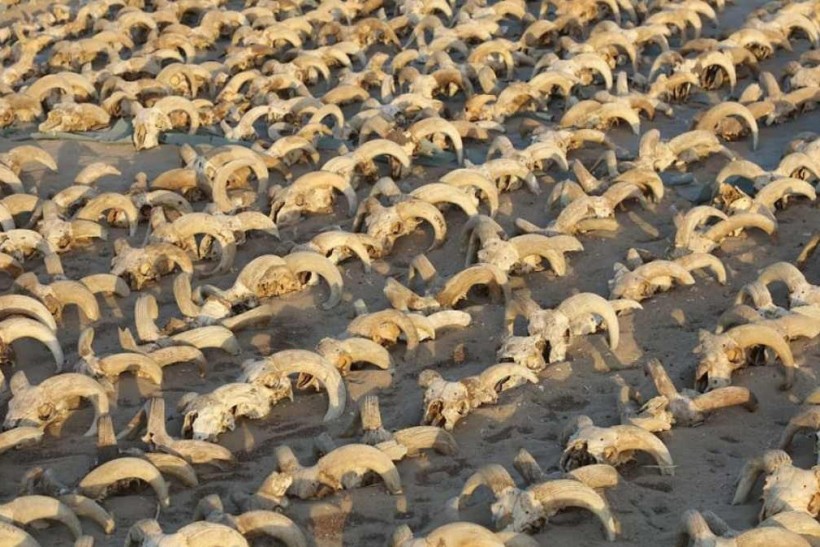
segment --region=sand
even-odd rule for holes
[[[727,267],[728,281],[724,287],[707,275],[696,275],[696,285],[676,288],[643,302],[644,309],[620,316],[621,344],[613,353],[602,334],[575,339],[566,363],[548,368],[540,382],[503,393],[498,405],[477,409],[453,431],[461,450],[454,457],[430,453],[398,463],[405,495],[391,497],[380,483],[313,501],[294,501],[282,512],[298,523],[317,546],[384,545],[400,523],[421,534],[457,518],[491,527],[488,491],[477,492],[457,517],[446,511],[446,501],[458,494],[465,480],[483,464],[499,463],[514,473],[511,462],[520,448],[526,448],[546,471],[556,470],[562,449],[559,434],[571,418],[583,413],[600,425],[617,424],[615,373],[648,394],[654,393],[641,368],[649,358],[660,358],[679,387],[692,387],[698,329],[713,330],[718,316],[732,304],[736,294],[762,267],[780,260],[793,261],[809,237],[820,230],[820,216],[813,205],[798,200],[777,213],[779,229],[773,238],[756,231],[727,241],[715,253]],[[816,341],[791,343],[800,369],[792,391],[779,391],[780,372],[776,366],[754,367],[737,372],[733,381],[752,390],[761,403],[754,414],[737,407],[716,413],[698,428],[676,428],[660,435],[675,460],[675,476],[662,476],[645,455],[620,469],[622,482],[605,493],[622,526],[617,545],[668,545],[674,542],[681,514],[687,509],[712,510],[740,530],[756,524],[760,484],[745,505],[731,506],[735,481],[745,459],[773,446],[801,399],[816,386],[820,346]],[[188,489],[172,481],[170,508],[161,510],[158,520],[169,533],[190,522],[197,501],[207,494],[220,493],[229,513],[240,511],[232,500],[255,491],[274,466],[273,448],[290,445],[304,464],[315,462],[312,439],[325,431],[340,443],[359,397],[378,393],[386,428],[395,430],[420,423],[423,390],[417,384],[418,372],[431,367],[452,380],[474,374],[493,364],[502,336],[503,307],[478,290],[460,307],[473,317],[470,328],[449,330],[422,344],[415,362],[405,360],[403,343],[393,348],[395,374],[368,368],[352,372],[346,379],[350,400],[343,419],[323,425],[327,396],[298,391],[294,402],[280,402],[266,419],[239,421],[235,430],[221,435],[219,442],[233,450],[239,462],[233,470],[197,469],[201,486]],[[367,275],[358,261],[341,264],[345,284],[343,303],[328,312],[317,307],[327,294],[324,286],[272,301],[277,311],[269,325],[238,333],[243,353],[235,357],[208,350],[208,374],[202,379],[192,364],[167,367],[161,392],[167,401],[169,432],[178,435],[182,417],[174,410],[178,397],[191,390],[202,394],[238,377],[242,360],[288,348],[312,349],[321,338],[342,333],[354,315],[353,301],[363,299],[371,311],[389,306],[382,293],[386,275],[402,277],[410,260],[427,247],[433,236],[422,228],[399,242],[391,255]],[[607,296],[613,266],[632,246],[664,254],[674,234],[673,214],[692,206],[671,188],[662,202],[645,211],[633,204],[616,214],[622,229],[611,235],[593,234],[580,237],[586,250],[569,256],[570,271],[563,278],[546,271],[524,276],[521,281],[544,308],[556,305],[572,293],[589,291]],[[58,162],[59,171],[27,170],[22,182],[47,197],[67,186],[82,167],[94,161],[107,161],[123,171],[121,177],[100,180],[100,190],[125,191],[140,170],[152,177],[179,164],[176,147],[164,146],[136,154],[130,145],[41,141]],[[82,436],[93,414],[90,407],[74,412],[61,428],[51,428],[42,444],[0,455],[0,500],[13,500],[22,474],[35,465],[51,468],[66,484],[75,484],[95,463],[95,439]],[[340,204],[333,216],[315,216],[282,231],[282,241],[255,234],[239,249],[234,272],[206,281],[226,288],[247,261],[264,253],[286,254],[293,242],[305,242],[327,225],[352,226]],[[820,126],[820,114],[810,111],[783,125],[761,128],[760,149],[752,153],[749,138],[730,144],[732,150],[768,169],[776,166],[790,138]],[[104,545],[121,545],[132,523],[157,516],[157,502],[150,489],[111,496],[102,503],[116,516],[117,530],[107,538],[95,524],[83,520],[84,529]],[[584,511],[570,510],[557,515],[535,538],[543,545],[598,545],[606,543],[598,521]],[[95,324],[97,354],[118,351],[117,327],[132,326],[136,291],[127,298],[100,302],[104,317]],[[517,216],[543,226],[552,216],[545,209],[546,191],[537,197],[524,189],[503,194],[498,221],[512,234]],[[109,271],[113,241],[126,233],[112,228],[108,242],[62,256],[69,278]],[[447,210],[448,237],[444,246],[426,255],[446,278],[464,265],[458,237],[466,219],[462,212]],[[16,362],[1,369],[6,376],[23,369],[34,384],[54,374],[54,365],[41,345],[19,343]],[[116,430],[124,427],[155,387],[124,374],[117,385]],[[704,107],[692,104],[675,107],[676,118],[642,122],[642,132],[657,126],[666,139],[690,127],[693,114]],[[144,290],[154,295],[162,306],[159,324],[181,315],[174,304],[171,276]],[[58,334],[69,363],[75,363],[79,324],[75,310],[67,313]],[[721,27],[704,32],[711,36],[729,33],[758,2],[739,2],[720,14]],[[797,465],[807,467],[815,462],[811,437],[799,435],[790,451]],[[56,526],[31,532],[44,545],[70,545],[66,529]],[[784,64],[807,49],[806,41],[798,40],[793,53],[779,51],[761,67],[779,74]],[[711,180],[726,160],[715,156],[691,169],[702,183]],[[401,182],[405,189],[436,180],[441,170],[429,168]],[[618,143],[635,151],[638,138],[619,128],[612,132]],[[809,282],[820,283],[820,256],[815,256],[805,269]],[[452,350],[461,343],[466,347],[467,361],[455,365]],[[728,94],[725,88],[699,97],[708,101]],[[0,138],[0,152],[20,143]],[[572,157],[592,158],[602,150],[594,149]],[[122,449],[143,446],[138,440],[121,443]],[[30,264],[44,280],[44,269],[38,261]],[[738,91],[752,81],[744,72]],[[786,296],[780,287],[775,298],[784,305]],[[481,155],[487,145],[468,144]],[[143,241],[144,224],[132,242]],[[360,199],[370,190],[365,184],[359,190]]]

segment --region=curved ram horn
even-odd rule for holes
[[[588,510],[598,518],[603,526],[608,540],[613,542],[620,530],[620,526],[604,498],[594,490],[580,481],[574,480],[559,479],[549,481],[533,486],[529,490],[541,505],[543,513],[549,515],[568,507],[578,507]]]
[[[499,363],[484,370],[479,376],[479,382],[483,388],[489,391],[499,392],[504,389],[504,384],[511,378],[518,378],[523,379],[531,383],[538,383],[538,377],[530,370],[524,366],[511,363]]]
[[[296,252],[282,257],[286,265],[296,276],[307,272],[314,273],[325,279],[329,286],[330,290],[330,294],[328,298],[321,306],[325,310],[333,308],[340,302],[342,297],[343,281],[341,274],[336,266],[329,259],[318,253],[310,252]]]
[[[740,213],[732,216],[714,225],[705,232],[705,237],[717,243],[721,241],[726,237],[737,230],[752,228],[757,228],[765,232],[770,236],[777,228],[777,223],[774,218],[758,213]]]
[[[103,373],[108,377],[116,377],[125,372],[134,372],[138,377],[147,379],[158,386],[162,384],[163,375],[161,367],[149,356],[138,353],[118,353],[99,358],[99,366]]]
[[[503,466],[496,464],[488,464],[481,467],[466,480],[458,496],[447,504],[458,509],[463,501],[470,496],[477,489],[482,486],[488,487],[493,493],[496,498],[499,498],[506,492],[517,487],[508,471]]]
[[[308,547],[308,542],[304,533],[298,525],[286,516],[273,511],[259,510],[246,512],[233,518],[232,521],[236,528],[242,535],[250,537],[261,536],[268,536],[283,543],[287,547]]]
[[[182,457],[177,455],[158,452],[147,452],[141,456],[153,465],[164,475],[168,475],[177,479],[186,487],[194,487],[199,485],[199,481],[191,464]]]
[[[617,316],[610,302],[603,298],[593,293],[581,293],[570,297],[565,300],[558,306],[557,310],[564,314],[571,320],[586,314],[595,314],[601,317],[608,330],[610,345],[611,350],[617,349],[619,343],[620,333],[620,328]]]
[[[695,206],[676,221],[676,225],[677,229],[675,237],[675,247],[687,247],[696,229],[712,217],[716,217],[725,220],[729,217],[725,213],[711,206]]]
[[[454,186],[442,183],[430,183],[413,190],[410,194],[410,196],[436,205],[443,202],[452,204],[458,206],[469,218],[478,214],[477,200],[465,192]]]
[[[725,101],[706,111],[697,123],[695,129],[700,130],[715,131],[722,120],[728,117],[734,116],[743,119],[749,127],[753,137],[753,150],[758,149],[758,143],[759,131],[757,121],[749,108],[740,103],[731,101]]]
[[[181,538],[182,545],[194,545],[204,547],[220,547],[229,545],[233,546],[244,547],[249,545],[247,541],[240,532],[226,525],[210,522],[201,521],[185,525],[169,537]]]
[[[746,462],[739,476],[734,497],[732,501],[732,505],[737,505],[746,501],[760,474],[764,472],[769,473],[773,472],[779,467],[783,465],[790,465],[792,462],[790,456],[781,450],[767,450],[763,455],[751,458]]]
[[[399,474],[391,459],[382,451],[372,446],[361,444],[352,444],[336,448],[321,458],[317,464],[320,479],[330,480],[330,487],[339,488],[346,473],[352,470],[366,469],[380,475],[390,493],[395,495],[403,493]]]
[[[461,271],[449,279],[435,297],[443,307],[452,308],[457,302],[466,297],[471,288],[479,284],[489,284],[502,291],[506,303],[510,300],[509,280],[504,271],[494,265],[485,263],[472,266]]]
[[[6,319],[0,322],[0,339],[4,344],[9,345],[17,339],[26,338],[32,338],[37,340],[46,345],[51,352],[55,360],[58,372],[62,370],[65,359],[63,352],[54,330],[40,322],[24,317],[15,316]]]
[[[761,271],[757,279],[764,287],[776,282],[783,282],[788,288],[789,292],[793,292],[803,286],[807,285],[807,281],[803,273],[790,263],[786,262],[778,262],[768,266]]]
[[[25,526],[36,521],[56,521],[65,525],[76,539],[83,535],[80,522],[75,513],[58,499],[48,496],[34,495],[18,496],[10,502],[0,505],[0,519],[21,526]]]
[[[567,473],[567,475],[591,488],[597,489],[615,487],[620,481],[620,476],[616,468],[607,464],[592,464],[577,468]]]
[[[17,547],[40,547],[40,543],[25,531],[9,523],[4,522],[0,522],[0,542]]]
[[[726,271],[724,266],[720,259],[713,255],[708,253],[693,253],[680,258],[673,261],[685,269],[690,272],[708,267],[712,272],[719,283],[725,286],[726,280]]]
[[[110,193],[103,193],[93,198],[81,209],[75,215],[74,219],[87,220],[97,222],[101,215],[110,209],[117,209],[123,211],[129,223],[129,232],[131,236],[135,235],[139,219],[139,212],[134,204],[129,197],[122,194]]]
[[[193,329],[176,334],[170,337],[176,342],[194,346],[200,349],[213,348],[218,348],[232,355],[238,355],[241,351],[238,341],[231,330],[221,325],[211,325]]]
[[[39,301],[29,296],[10,294],[0,296],[0,318],[4,318],[8,315],[23,315],[35,319],[46,326],[53,331],[57,332],[57,324],[54,318],[45,306]]]
[[[52,171],[57,171],[57,164],[53,157],[45,150],[39,147],[30,145],[21,145],[15,147],[7,152],[0,155],[0,162],[5,164],[18,174],[24,165],[31,163],[36,163]]]
[[[619,452],[636,450],[646,452],[651,455],[659,467],[662,475],[670,475],[674,474],[674,466],[671,455],[662,441],[655,435],[637,426],[625,425],[612,426],[618,430],[619,443],[618,448]]]
[[[407,340],[407,351],[412,354],[418,346],[419,340],[419,334],[417,328],[409,317],[404,313],[397,310],[388,309],[377,312],[361,315],[355,318],[348,324],[347,331],[348,333],[373,339],[379,337],[378,330],[382,325],[389,324],[394,324],[403,332]],[[373,340],[377,342],[380,340]]]
[[[271,374],[276,378],[294,373],[306,374],[319,380],[328,392],[329,406],[324,418],[325,423],[341,417],[346,404],[346,392],[345,385],[340,374],[336,368],[323,357],[316,353],[304,350],[283,350],[264,358],[265,365],[257,371],[256,379],[249,377],[247,381],[265,384],[264,377]]]
[[[403,429],[398,431],[393,434],[393,440],[406,448],[408,457],[418,454],[423,449],[433,449],[440,454],[449,455],[455,455],[458,451],[458,446],[456,441],[451,433],[439,427],[429,426],[416,426]]]
[[[74,182],[80,185],[92,185],[99,179],[105,176],[120,176],[122,173],[116,167],[104,162],[94,162],[83,168],[75,177]]]
[[[433,205],[425,201],[417,199],[412,199],[405,201],[399,202],[395,207],[400,216],[404,219],[415,218],[420,218],[426,221],[432,226],[434,233],[434,242],[428,250],[431,250],[442,245],[446,236],[447,227],[446,222],[441,212]]]
[[[794,416],[790,419],[782,434],[777,447],[785,451],[789,447],[796,433],[803,430],[820,431],[820,406],[813,405],[802,409]]]
[[[45,432],[41,427],[19,426],[0,434],[0,454],[22,445],[26,445],[38,443],[42,440]]]
[[[796,195],[804,197],[812,201],[816,200],[816,192],[812,185],[801,179],[785,177],[771,182],[758,191],[755,196],[754,201],[762,204],[773,211],[777,202],[789,196]]]
[[[357,337],[345,338],[347,339],[338,340],[331,338],[323,338],[317,346],[317,352],[327,359],[339,369],[348,370],[353,363],[366,362],[385,370],[392,368],[392,360],[389,352],[382,346],[367,338]]]
[[[741,325],[728,330],[724,335],[729,337],[740,347],[744,349],[754,346],[766,346],[770,348],[777,354],[784,366],[784,381],[781,389],[790,389],[794,380],[794,373],[797,366],[788,343],[783,338],[777,331],[770,327],[756,324],[750,325]]]
[[[130,479],[139,479],[149,484],[153,489],[162,507],[169,507],[170,501],[167,484],[158,469],[152,464],[146,460],[134,457],[122,457],[105,463],[91,471],[80,480],[78,488],[83,494],[93,499],[99,499],[105,497],[110,487],[117,482]]]
[[[220,167],[217,171],[211,186],[213,200],[220,212],[227,214],[233,213],[236,208],[232,202],[228,193],[228,180],[236,171],[246,168],[251,168],[254,172],[257,178],[258,183],[257,195],[262,196],[267,195],[268,170],[262,161],[256,157],[251,157],[247,158],[240,158],[229,162]]]
[[[102,274],[92,274],[84,277],[79,281],[85,286],[94,294],[101,293],[107,295],[115,295],[124,298],[129,296],[131,291],[127,283],[121,278],[112,274],[100,273]]]

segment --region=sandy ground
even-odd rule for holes
[[[644,310],[621,316],[621,346],[612,353],[601,334],[578,339],[569,352],[570,362],[547,370],[541,383],[506,392],[497,406],[481,408],[459,423],[454,433],[461,450],[453,458],[432,453],[398,463],[405,495],[393,498],[378,484],[315,501],[295,501],[283,512],[301,525],[317,546],[384,545],[396,526],[405,523],[421,534],[453,519],[445,510],[446,500],[458,494],[466,478],[485,463],[499,463],[510,469],[518,449],[527,448],[546,471],[555,470],[562,450],[558,436],[570,418],[585,413],[599,425],[617,424],[614,373],[652,393],[641,367],[652,356],[663,360],[677,386],[692,386],[698,329],[713,329],[718,316],[731,304],[739,288],[770,262],[794,259],[811,234],[820,230],[818,208],[799,201],[778,214],[779,230],[773,239],[758,232],[726,242],[716,253],[724,262],[730,278],[724,287],[702,274],[694,286],[675,289],[644,302]],[[761,403],[756,413],[734,408],[715,414],[699,428],[677,428],[660,436],[674,457],[675,476],[665,477],[644,457],[621,469],[622,483],[605,493],[623,527],[616,545],[668,545],[673,542],[681,513],[687,508],[711,509],[738,529],[756,524],[758,488],[746,505],[730,506],[735,480],[745,459],[773,445],[803,396],[814,388],[820,364],[820,343],[791,343],[801,370],[792,392],[779,392],[780,371],[774,366],[749,368],[735,374],[735,384],[751,388]],[[255,491],[273,467],[272,449],[284,443],[291,446],[304,464],[314,462],[312,438],[325,431],[337,440],[348,425],[355,401],[367,393],[379,393],[386,428],[397,429],[419,423],[423,390],[415,384],[419,371],[430,367],[453,379],[476,373],[492,364],[502,336],[503,307],[476,291],[461,308],[472,314],[472,327],[442,333],[435,341],[423,343],[415,362],[404,361],[404,346],[395,347],[396,374],[369,369],[354,372],[347,378],[350,400],[345,417],[329,425],[321,422],[327,400],[324,394],[298,393],[294,402],[281,402],[265,420],[240,421],[235,431],[221,435],[220,443],[233,449],[240,463],[231,471],[198,470],[201,485],[193,489],[172,483],[172,506],[157,517],[167,532],[190,522],[197,501],[207,494],[220,493],[229,513],[238,511],[231,497]],[[382,292],[386,275],[402,276],[410,259],[427,247],[432,235],[421,230],[399,242],[392,255],[369,276],[356,261],[341,265],[346,288],[343,303],[329,312],[315,308],[325,295],[323,287],[274,301],[278,311],[268,326],[238,334],[244,352],[236,358],[208,351],[209,371],[202,379],[191,364],[166,368],[163,392],[169,411],[169,432],[178,434],[182,418],[172,411],[178,398],[187,391],[207,392],[238,377],[241,360],[287,348],[313,348],[320,338],[341,333],[354,315],[352,303],[361,297],[372,311],[388,306]],[[522,278],[540,305],[553,306],[577,291],[592,291],[606,296],[613,263],[624,259],[627,248],[640,247],[662,255],[674,234],[673,214],[692,205],[672,191],[650,211],[631,206],[617,214],[622,229],[611,236],[583,235],[584,252],[570,255],[571,270],[564,278],[545,271]],[[140,170],[152,177],[179,164],[176,148],[169,145],[135,155],[131,146],[45,141],[40,144],[58,160],[59,172],[28,171],[22,180],[45,197],[68,185],[82,166],[103,159],[123,172],[121,179],[104,178],[98,186],[105,190],[125,190]],[[41,445],[4,454],[0,468],[0,500],[10,500],[16,495],[21,474],[35,464],[52,468],[63,481],[71,485],[94,465],[95,439],[81,437],[93,413],[90,408],[75,412],[60,430],[52,429]],[[352,225],[340,209],[334,216],[315,217],[282,231],[282,243],[266,236],[252,238],[239,250],[234,273],[207,281],[226,288],[241,267],[258,254],[287,252],[290,241],[305,242],[327,224]],[[787,142],[798,133],[820,127],[820,112],[811,112],[781,126],[761,128],[761,148],[752,154],[748,140],[731,144],[731,149],[768,169],[776,166]],[[106,498],[103,505],[116,515],[117,531],[109,537],[89,521],[83,525],[103,545],[119,545],[133,522],[157,515],[156,500],[150,489]],[[596,519],[581,511],[568,511],[555,517],[536,537],[543,545],[598,545],[606,542]],[[105,315],[96,325],[95,348],[99,355],[118,350],[117,327],[133,326],[134,293],[127,299],[100,303]],[[552,213],[545,212],[545,198],[520,190],[503,196],[499,222],[512,234],[516,216],[544,226]],[[458,211],[447,211],[448,242],[427,256],[445,277],[457,272],[464,263],[458,237],[466,218]],[[112,229],[107,243],[62,257],[70,278],[108,270],[114,238],[127,234]],[[117,431],[125,425],[154,387],[125,375],[119,382],[114,420]],[[53,374],[53,365],[44,348],[21,343],[16,364],[2,368],[8,378],[15,370],[24,370],[34,384]],[[689,128],[694,106],[676,107],[676,119],[642,123],[642,131],[658,126],[666,138]],[[178,316],[169,277],[150,289],[162,306],[159,324]],[[488,492],[476,494],[459,518],[491,526]],[[69,362],[76,362],[77,315],[70,311],[59,334]],[[724,26],[707,32],[714,36],[736,27],[755,2],[740,2],[719,16]],[[799,435],[791,452],[797,464],[806,467],[815,461],[810,438]],[[68,545],[66,530],[56,527],[32,532],[43,545]],[[709,181],[726,160],[714,158],[693,168],[699,181]],[[782,51],[762,66],[778,73],[785,62],[806,49],[801,40],[792,55]],[[815,256],[805,269],[809,281],[820,284],[820,256]],[[435,169],[405,180],[406,188],[435,180]],[[635,150],[637,137],[615,130],[617,142]],[[465,343],[468,360],[454,365],[453,348]],[[0,152],[19,143],[0,139]],[[133,241],[143,241],[144,225]],[[744,74],[739,91],[750,81]],[[583,151],[588,158],[601,151]],[[361,198],[370,188],[359,188]]]

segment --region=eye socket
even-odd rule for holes
[[[192,412],[185,415],[183,427],[185,431],[192,429],[193,423],[197,420],[198,416],[198,412]]]
[[[397,223],[391,227],[391,233],[395,235],[398,235],[400,232],[401,234],[401,224]]]
[[[38,418],[41,420],[46,420],[51,417],[53,410],[53,406],[49,404],[45,404],[38,407],[37,412]]]

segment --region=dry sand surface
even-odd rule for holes
[[[780,260],[793,261],[809,237],[820,229],[817,207],[800,200],[777,213],[778,231],[773,238],[756,231],[727,241],[716,252],[727,268],[729,282],[722,287],[709,276],[696,274],[696,285],[659,294],[644,302],[644,309],[620,316],[621,344],[613,353],[603,333],[576,339],[569,352],[569,362],[548,368],[540,383],[504,392],[498,405],[477,409],[453,430],[461,450],[454,457],[430,453],[398,463],[405,495],[391,497],[380,483],[313,501],[294,501],[284,511],[320,546],[385,544],[396,526],[405,523],[421,534],[452,519],[445,510],[446,501],[457,494],[468,477],[483,464],[500,463],[512,471],[512,460],[525,447],[547,472],[556,470],[562,449],[559,436],[569,419],[583,413],[602,426],[618,423],[614,374],[653,393],[641,367],[651,357],[661,358],[677,386],[692,386],[698,329],[713,329],[718,316],[731,305],[740,287],[756,277],[758,269]],[[623,481],[605,493],[623,528],[618,545],[671,545],[682,513],[688,508],[711,509],[739,530],[756,525],[759,485],[747,504],[730,505],[736,478],[745,458],[772,447],[804,396],[815,387],[820,347],[816,341],[791,343],[800,368],[793,391],[781,392],[778,366],[750,367],[735,374],[735,384],[750,388],[761,402],[755,413],[737,407],[716,413],[698,428],[676,428],[660,435],[675,460],[675,476],[662,476],[645,455],[620,469]],[[340,441],[358,399],[369,393],[379,394],[385,427],[395,430],[420,423],[423,390],[416,384],[419,371],[430,367],[453,379],[477,373],[494,363],[502,332],[503,307],[476,290],[460,308],[472,315],[472,326],[441,333],[435,341],[423,342],[415,362],[405,361],[403,343],[393,349],[395,374],[369,368],[354,371],[345,379],[350,395],[345,418],[323,425],[327,396],[298,391],[294,402],[280,402],[266,419],[241,421],[218,441],[235,452],[239,464],[229,470],[198,469],[200,486],[190,489],[173,482],[171,508],[160,511],[158,520],[167,532],[190,522],[198,499],[218,492],[231,513],[237,510],[232,497],[253,492],[274,466],[272,451],[282,443],[291,446],[302,462],[314,461],[313,438],[324,431]],[[192,364],[166,368],[162,391],[167,403],[170,433],[178,434],[182,417],[173,410],[180,395],[190,391],[205,393],[237,377],[241,360],[288,348],[313,348],[322,337],[340,334],[354,315],[353,302],[362,298],[371,311],[389,306],[382,292],[386,276],[402,276],[410,259],[427,247],[432,235],[421,229],[399,241],[392,254],[366,275],[358,262],[343,263],[344,299],[338,307],[324,312],[316,306],[325,298],[325,285],[273,301],[276,311],[269,325],[238,333],[243,353],[236,357],[209,350],[207,375],[202,379]],[[664,254],[674,233],[673,214],[692,205],[672,189],[660,203],[644,210],[632,205],[616,214],[621,228],[613,234],[588,234],[581,237],[585,250],[569,256],[570,270],[564,278],[547,271],[525,275],[521,281],[544,308],[554,306],[573,293],[586,290],[607,296],[613,266],[633,246]],[[100,183],[105,190],[125,191],[140,170],[151,178],[180,164],[176,147],[166,145],[136,154],[132,146],[46,140],[39,143],[57,159],[59,171],[26,171],[23,183],[46,197],[67,186],[81,167],[102,159],[123,171],[119,180],[108,178]],[[91,408],[75,411],[61,428],[52,428],[40,445],[3,454],[0,469],[0,500],[15,497],[21,475],[35,464],[50,468],[70,485],[95,464],[95,439],[81,436],[92,416]],[[240,248],[233,272],[207,281],[226,288],[247,261],[264,253],[286,254],[292,241],[304,242],[332,223],[349,230],[351,221],[338,206],[335,215],[313,217],[281,231],[281,242],[267,236],[253,236]],[[808,112],[783,125],[761,128],[759,151],[751,152],[749,138],[729,145],[739,156],[751,158],[765,169],[775,168],[788,142],[800,132],[818,129],[820,113]],[[157,515],[156,497],[148,489],[111,496],[103,503],[117,518],[116,534],[108,537],[86,520],[84,526],[103,545],[120,545],[133,522]],[[598,521],[585,511],[571,510],[558,515],[535,537],[541,545],[597,545],[606,543]],[[117,327],[133,326],[134,291],[129,298],[101,302],[103,317],[96,325],[95,351],[99,354],[118,351]],[[545,198],[522,190],[503,194],[498,222],[512,234],[517,216],[545,226],[551,213],[545,212]],[[126,233],[112,228],[107,242],[62,257],[69,278],[109,271],[113,240]],[[442,276],[451,276],[464,265],[458,236],[466,219],[462,212],[447,210],[448,238],[444,246],[427,254]],[[125,374],[118,383],[114,425],[119,431],[156,388]],[[20,343],[15,364],[3,367],[6,377],[23,369],[34,384],[55,373],[45,347]],[[659,114],[654,122],[642,122],[642,132],[657,126],[665,139],[689,128],[697,105],[675,105],[674,120]],[[748,12],[762,2],[738,1],[720,14],[720,28],[706,27],[706,35],[721,36],[740,25]],[[159,324],[179,315],[171,289],[173,277],[146,289],[161,303]],[[476,493],[459,518],[491,527],[488,492]],[[58,332],[69,363],[77,361],[78,318],[72,310]],[[791,452],[797,465],[807,467],[815,462],[811,438],[799,435]],[[761,67],[779,74],[784,64],[806,50],[807,41],[798,40],[794,52],[779,51]],[[692,167],[698,180],[708,183],[727,160],[717,156]],[[66,530],[55,527],[31,532],[44,545],[68,545]],[[429,167],[401,182],[407,189],[436,179],[437,170]],[[634,151],[638,139],[620,127],[611,133],[619,143]],[[820,256],[814,256],[805,270],[809,282],[820,283]],[[467,362],[455,365],[452,352],[459,343],[466,347]],[[698,98],[711,102],[728,94],[725,88]],[[471,155],[482,156],[487,147],[470,142]],[[0,152],[21,143],[0,138]],[[574,157],[593,157],[601,151],[595,148]],[[783,304],[786,297],[780,286],[774,296]],[[135,441],[122,443],[122,448],[143,446]],[[142,242],[145,225],[132,241]],[[370,190],[366,184],[359,189],[360,198]],[[745,73],[738,90],[751,80]]]

